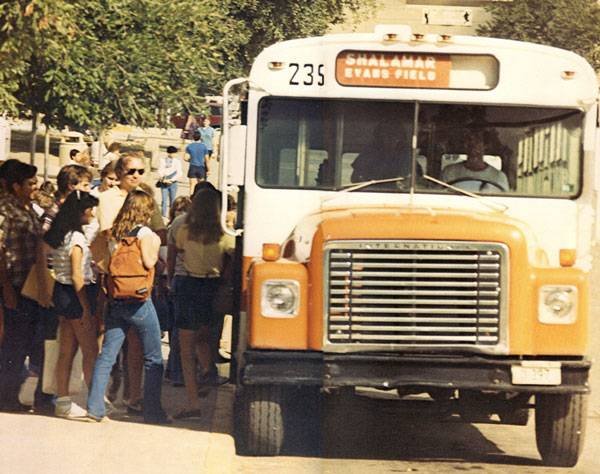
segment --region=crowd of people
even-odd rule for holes
[[[195,418],[201,415],[201,397],[207,386],[222,383],[215,366],[224,314],[219,312],[215,303],[220,287],[227,284],[234,242],[220,229],[220,193],[205,178],[211,148],[204,144],[198,153],[201,136],[186,148],[186,156],[197,166],[193,196],[177,196],[177,182],[182,174],[176,147],[169,147],[158,172],[163,198],[160,208],[154,197],[154,187],[143,180],[146,169],[142,154],[120,152],[119,147],[109,147],[112,160],[105,162],[96,185],[91,171],[77,156],[60,170],[55,181],[38,186],[37,167],[12,159],[0,164],[0,284],[2,288],[0,330],[0,411],[49,413],[65,418],[97,422],[106,420],[121,389],[127,412],[141,415],[147,423],[167,424],[174,418]],[[163,378],[162,334],[168,330],[170,347],[166,377],[176,386],[185,386],[187,406],[172,417],[163,409],[161,397]],[[78,405],[70,398],[69,381],[77,348],[82,352],[82,370],[88,393],[86,408]],[[32,407],[21,404],[18,393],[29,371],[39,376]],[[45,363],[44,341],[57,339],[60,351],[54,368]],[[44,377],[55,377],[55,391],[44,392]],[[132,277],[141,278],[133,294],[124,289]],[[35,295],[30,294],[30,279],[34,279]]]

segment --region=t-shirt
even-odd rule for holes
[[[200,127],[196,130],[200,133],[202,142],[206,146],[208,151],[212,153],[213,147],[213,142],[215,130],[209,126],[207,127]]]
[[[127,196],[128,192],[119,188],[118,186],[114,186],[106,191],[99,194],[99,203],[97,209],[97,217],[99,224],[99,231],[102,232],[111,228],[115,219],[124,203]],[[157,231],[164,229],[165,227],[159,208],[156,205],[151,221],[151,226],[152,230]]]
[[[183,264],[187,275],[198,277],[220,276],[223,268],[223,256],[225,253],[232,254],[235,246],[235,238],[225,233],[218,242],[207,244],[198,241],[190,240],[188,234],[188,225],[184,223],[178,230],[175,237],[176,246],[178,250],[183,251]]]
[[[66,234],[61,246],[52,250],[52,261],[55,274],[55,278],[59,283],[71,285],[73,284],[72,276],[71,255],[74,247],[77,246],[82,249],[82,271],[84,279],[84,283],[87,284],[94,282],[94,276],[91,264],[92,259],[88,240],[82,232],[77,231],[73,231]]]
[[[470,170],[464,166],[464,162],[448,165],[442,172],[441,180],[450,184],[456,182],[455,186],[461,189],[472,192],[497,192],[499,189],[503,191],[509,191],[509,185],[506,175],[501,171],[489,165],[484,169],[479,171]],[[495,184],[486,184],[488,182]]]
[[[208,150],[205,144],[200,142],[194,142],[187,145],[185,150],[191,157],[190,161],[190,165],[199,167],[204,168],[206,167],[205,160],[206,155],[208,154]]]
[[[172,157],[168,156],[166,157],[160,158],[159,163],[158,174],[159,178],[163,178],[168,179],[172,181],[177,181],[182,175],[182,170],[181,163],[179,159]]]

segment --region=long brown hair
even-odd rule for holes
[[[188,225],[188,238],[194,241],[201,242],[205,244],[215,243],[219,241],[223,235],[223,231],[220,224],[220,192],[210,189],[200,189],[194,196],[192,200],[191,206],[187,214],[185,223]]]
[[[143,190],[136,189],[129,192],[122,207],[114,221],[111,231],[111,236],[118,241],[125,237],[138,226],[148,225],[147,224],[154,212],[154,202],[153,197]]]

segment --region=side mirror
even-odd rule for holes
[[[228,129],[227,138],[228,142],[226,148],[228,156],[222,162],[228,168],[225,170],[221,169],[221,173],[227,172],[226,180],[227,184],[240,186],[244,184],[245,164],[246,141],[247,129],[246,125],[233,125]]]

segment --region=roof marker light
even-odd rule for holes
[[[561,77],[566,80],[574,79],[576,72],[571,70],[561,71]]]
[[[272,61],[268,63],[268,68],[271,70],[280,70],[284,68],[284,63],[280,61]]]
[[[424,38],[424,34],[418,33],[414,33],[412,36],[413,41],[422,41]]]
[[[439,37],[440,41],[443,42],[451,42],[452,38],[452,35],[448,34],[440,34]]]
[[[395,33],[385,33],[383,36],[383,41],[386,42],[394,42],[398,41],[398,35]]]

